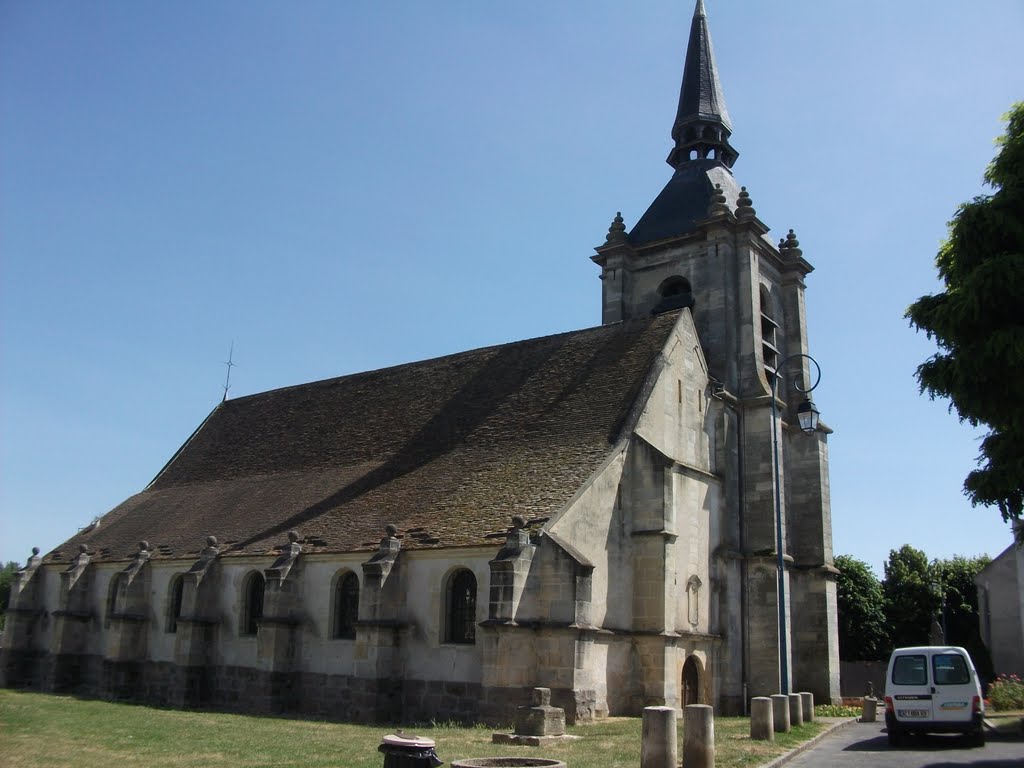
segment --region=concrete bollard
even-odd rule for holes
[[[793,693],[788,696],[790,712],[790,723],[791,727],[803,726],[803,711],[800,693]]]
[[[751,740],[761,740],[774,741],[773,714],[773,701],[767,697],[753,697],[751,701],[750,736]]]
[[[773,705],[773,728],[775,733],[785,733],[790,731],[790,717],[789,696],[782,694],[776,694],[771,696],[771,700]]]
[[[814,697],[812,692],[801,692],[800,694],[802,706],[802,713],[804,723],[809,723],[814,721]]]
[[[642,718],[642,737],[641,768],[677,768],[677,717],[675,708],[663,706],[644,707]]]
[[[687,768],[715,768],[714,719],[713,706],[696,704],[684,706],[683,755],[683,765]]]

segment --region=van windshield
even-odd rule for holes
[[[894,685],[928,685],[926,656],[914,654],[897,656],[893,664],[892,681]]]
[[[970,682],[970,675],[967,663],[963,656],[957,653],[935,654],[933,658],[933,673],[935,685],[949,685],[966,684]]]

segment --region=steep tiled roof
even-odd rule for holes
[[[398,525],[404,548],[466,546],[494,543],[486,536],[505,530],[515,513],[533,519],[548,517],[566,503],[604,459],[617,437],[679,313],[644,320],[605,326],[499,346],[242,397],[219,405],[148,488],[113,509],[94,529],[78,534],[47,557],[67,561],[84,542],[98,559],[128,559],[143,539],[149,541],[156,557],[190,557],[197,553],[207,535],[214,535],[234,553],[266,553],[284,541],[287,530],[298,529],[306,552],[351,551],[375,547],[387,523]]]
[[[629,241],[636,246],[695,231],[697,222],[707,219],[709,207],[715,184],[720,184],[729,209],[735,209],[740,189],[731,172],[720,163],[713,160],[694,160],[680,165],[662,191],[628,234]]]

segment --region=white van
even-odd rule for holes
[[[923,646],[895,649],[891,655],[887,669],[885,695],[886,723],[889,744],[898,746],[904,733],[953,732],[968,734],[976,746],[984,746],[984,703],[977,673],[965,648],[949,646]]]

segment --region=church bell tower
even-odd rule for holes
[[[808,437],[797,427],[796,408],[804,400],[797,388],[810,380],[805,305],[805,278],[812,270],[793,231],[776,243],[757,214],[751,194],[737,182],[732,170],[739,156],[731,143],[733,128],[721,85],[703,0],[697,0],[691,25],[676,116],[670,132],[674,145],[666,160],[674,171],[667,184],[630,230],[619,213],[592,259],[602,268],[602,322],[606,324],[686,308],[691,311],[715,388],[719,436],[717,473],[722,477],[725,503],[721,528],[727,541],[719,554],[719,631],[732,637],[743,634],[743,643],[727,642],[720,681],[722,698],[741,702],[743,697],[778,693],[781,669],[788,666],[790,689],[812,691],[820,703],[839,697],[836,597],[828,479],[827,425]],[[780,664],[774,494],[775,478],[772,450],[771,383],[776,376],[783,532],[787,665]]]

